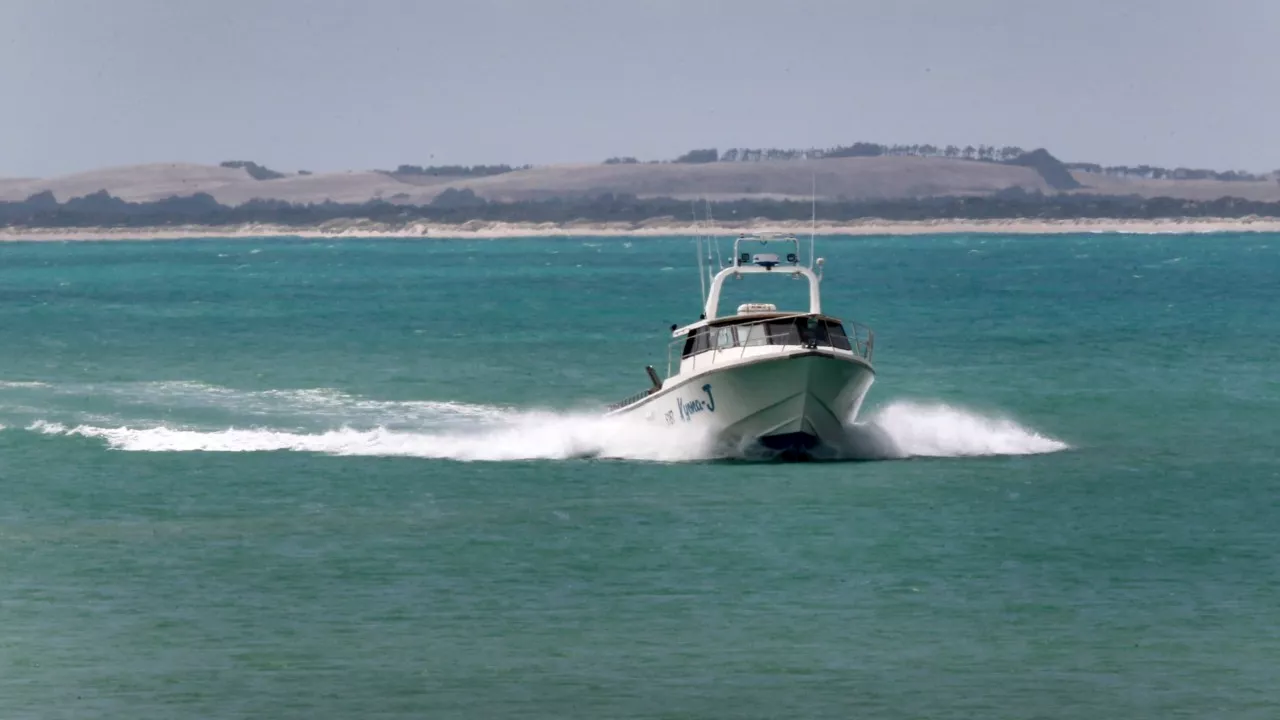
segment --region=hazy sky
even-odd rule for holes
[[[864,141],[1044,146],[1065,160],[1272,170],[1280,164],[1280,0],[992,0],[776,1],[754,0],[453,0],[446,2],[302,0],[0,0],[0,176],[39,176],[138,162],[249,159],[284,170],[385,169],[399,164],[595,162],[616,154],[668,159],[692,147],[812,147]]]

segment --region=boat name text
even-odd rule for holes
[[[677,397],[677,406],[681,419],[686,422],[692,420],[693,415],[704,411],[709,412],[715,412],[715,402],[712,393],[712,385],[706,384],[701,387],[706,396],[706,399],[697,398],[686,401],[683,398]]]

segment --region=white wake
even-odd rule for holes
[[[231,428],[212,430],[164,427],[107,427],[37,422],[27,429],[47,434],[79,436],[100,439],[113,449],[148,452],[247,452],[294,451],[346,456],[395,456],[472,461],[556,460],[574,458],[604,458],[674,462],[707,459],[714,456],[704,438],[692,432],[669,432],[667,428],[596,416],[544,412],[521,412],[496,422],[477,423],[473,428],[456,427],[445,430],[413,431],[380,427],[369,429],[340,428],[316,433],[262,428]]]
[[[951,457],[1029,455],[1051,453],[1069,449],[1068,444],[1030,429],[1009,418],[987,415],[945,404],[896,401],[876,411],[864,421],[852,425],[848,430],[845,453],[850,459],[903,459],[915,457]]]
[[[606,418],[594,413],[534,411],[452,402],[401,402],[372,400],[329,391],[293,391],[242,393],[227,389],[191,385],[179,390],[230,406],[241,405],[250,417],[245,426],[218,427],[142,421],[116,425],[94,420],[86,423],[35,421],[26,429],[44,434],[98,439],[112,449],[140,452],[261,452],[290,451],[345,456],[393,456],[472,461],[557,460],[575,458],[598,458],[670,462],[722,459],[726,454],[703,436],[682,427],[655,426],[636,419]],[[837,448],[837,459],[861,460],[1042,454],[1065,450],[1069,445],[1010,420],[943,404],[897,401],[870,412],[869,416],[849,426],[844,447]],[[273,405],[296,416],[304,413],[322,423],[321,429],[271,426]]]

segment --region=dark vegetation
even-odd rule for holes
[[[1094,163],[1066,163],[1067,169],[1111,176],[1154,179],[1191,180],[1247,181],[1263,181],[1268,179],[1266,175],[1251,174],[1245,171],[1228,171],[1222,172],[1211,170],[1180,167],[1171,169],[1147,165],[1133,166],[1104,166]]]
[[[455,165],[433,166],[399,165],[395,171],[388,173],[393,175],[450,177],[465,178],[483,177],[503,174],[522,169],[530,169],[529,165],[515,167],[504,164],[498,165],[483,165],[467,166]]]
[[[698,149],[692,150],[676,158],[673,162],[680,163],[698,164],[701,163],[713,163],[718,161],[719,157],[717,150],[713,148],[711,149]]]
[[[1027,164],[1018,160],[1028,153],[1018,146],[970,145],[965,146],[922,144],[898,144],[890,145],[868,142],[856,142],[850,145],[827,148],[793,149],[771,148],[731,148],[721,152],[714,148],[693,150],[671,161],[681,163],[786,161],[791,160],[891,156],[898,157],[936,157],[1017,164]],[[1095,163],[1078,162],[1065,164],[1065,169],[1115,176],[1154,179],[1207,179],[1225,181],[1254,181],[1267,180],[1269,176],[1238,170],[1221,172],[1212,170],[1180,167],[1172,169],[1148,165],[1132,166],[1104,166]],[[615,164],[621,158],[610,158],[605,164]]]
[[[271,180],[285,177],[284,174],[267,168],[251,161],[225,161],[220,163],[221,167],[232,168],[245,169],[251,177],[257,180]]]
[[[1003,162],[1007,164],[1029,167],[1037,171],[1049,186],[1056,190],[1074,190],[1083,186],[1076,181],[1064,164],[1059,161],[1042,148],[1031,152],[1022,154],[1015,158]]]
[[[40,193],[20,202],[0,203],[0,225],[14,227],[150,227],[172,225],[218,226],[252,222],[304,227],[338,219],[363,219],[388,223],[427,222],[460,223],[472,220],[516,222],[637,222],[664,217],[691,219],[688,201],[606,194],[597,197],[501,203],[485,201],[468,189],[450,189],[441,194],[429,205],[400,205],[378,200],[357,204],[326,203],[302,205],[273,200],[256,200],[234,207],[221,205],[209,194],[138,203],[126,202],[102,192],[58,203],[50,192]],[[1212,201],[1085,195],[1042,195],[1011,188],[989,197],[951,197],[863,201],[818,201],[817,216],[827,222],[869,219],[903,220],[1032,218],[1037,219],[1066,219],[1089,218],[1145,219],[1189,217],[1280,217],[1280,202],[1266,203],[1227,197]],[[713,216],[721,220],[809,220],[811,210],[808,201],[741,200],[710,203]]]
[[[866,142],[856,142],[850,145],[825,148],[793,149],[767,148],[731,148],[721,152],[714,148],[692,150],[671,162],[684,163],[784,161],[789,160],[892,156],[938,157],[996,162],[1012,160],[1024,154],[1024,150],[1016,146],[1000,147],[985,145],[959,147],[954,145],[943,146],[929,145],[888,145]]]

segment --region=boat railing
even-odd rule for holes
[[[637,393],[621,401],[609,404],[606,408],[607,413],[613,411],[640,401],[655,392],[657,388],[650,388]]]
[[[874,333],[870,327],[852,321],[846,328],[846,334],[852,343],[854,352],[868,362],[872,361],[874,346]]]

